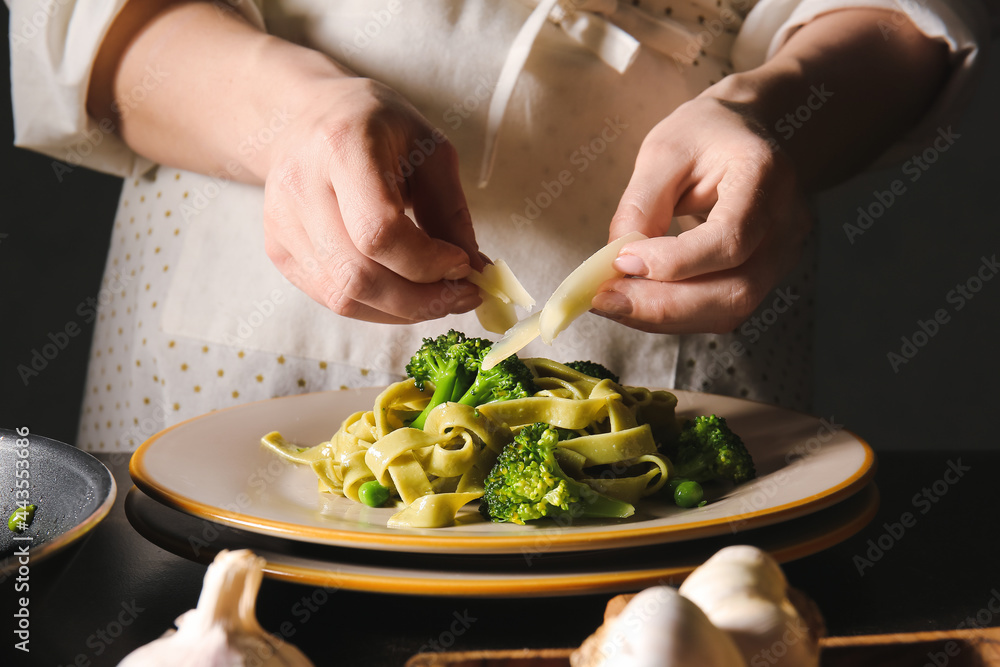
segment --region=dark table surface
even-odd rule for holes
[[[1000,626],[1000,480],[1000,451],[882,453],[875,479],[882,501],[875,519],[853,537],[822,552],[784,565],[790,583],[810,595],[823,611],[831,636],[950,629],[976,626]],[[114,665],[133,649],[158,637],[179,614],[195,605],[206,567],[166,552],[140,536],[127,519],[122,504],[131,485],[125,456],[99,456],[113,470],[120,489],[111,514],[81,543],[32,567],[30,578],[30,654],[14,652],[14,579],[1,581],[0,665]],[[259,621],[270,632],[282,632],[318,665],[402,666],[415,652],[439,649],[462,650],[502,648],[575,646],[599,624],[608,594],[556,598],[498,599],[413,597],[318,588],[265,579],[257,604]]]

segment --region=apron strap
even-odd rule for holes
[[[488,110],[483,158],[478,186],[485,188],[491,176],[500,129],[512,94],[535,41],[547,20],[560,26],[568,36],[593,52],[604,62],[620,73],[625,73],[637,58],[640,45],[644,45],[672,58],[679,66],[692,64],[690,45],[697,39],[694,33],[681,23],[667,18],[655,18],[632,6],[613,0],[521,0],[535,7],[513,41],[501,70]]]

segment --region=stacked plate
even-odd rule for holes
[[[161,432],[143,444],[132,459],[130,471],[136,485],[126,498],[126,512],[134,527],[150,541],[181,556],[208,563],[220,549],[250,548],[266,559],[265,575],[297,582],[358,590],[419,595],[520,596],[577,594],[637,589],[654,583],[678,581],[717,550],[731,543],[754,543],[784,562],[828,548],[854,534],[870,521],[878,506],[878,493],[871,481],[876,459],[868,444],[838,425],[776,407],[733,398],[677,391],[681,415],[714,414],[724,416],[752,452],[759,475],[754,481],[716,494],[706,507],[682,510],[666,500],[646,499],[631,519],[610,521],[539,522],[530,526],[486,523],[472,505],[462,511],[455,526],[436,529],[391,529],[385,523],[395,510],[371,508],[318,491],[313,471],[281,461],[259,444],[262,435],[278,429],[288,440],[310,447],[329,438],[347,415],[373,407],[379,388],[299,395],[244,405],[202,416]]]

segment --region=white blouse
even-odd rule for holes
[[[910,141],[920,142],[967,90],[982,37],[975,4],[878,0],[763,0],[752,7],[742,0],[634,0],[630,5],[604,0],[542,0],[339,1],[284,0],[256,6],[242,1],[235,7],[272,33],[325,52],[365,76],[382,80],[408,98],[458,148],[465,188],[481,248],[492,257],[504,257],[534,296],[543,300],[576,264],[606,241],[608,224],[645,133],[676,107],[727,74],[759,65],[799,26],[821,13],[848,6],[881,6],[903,11],[926,33],[949,44],[954,66],[947,88]],[[308,391],[394,382],[421,339],[454,328],[485,336],[472,314],[403,327],[358,322],[333,315],[293,287],[265,258],[261,220],[262,189],[231,182],[227,174],[201,175],[151,164],[86,115],[85,98],[91,65],[102,38],[124,1],[14,2],[11,8],[12,77],[16,143],[66,161],[125,177],[101,292],[78,445],[89,450],[129,450],[171,423],[237,403]],[[620,373],[627,383],[713,391],[804,408],[809,398],[813,253],[738,331],[722,336],[669,336],[641,333],[596,316],[582,317],[550,347],[535,342],[524,354],[599,361]],[[250,142],[265,142],[289,121],[279,99],[270,120]],[[170,73],[151,69],[139,87],[155,85]],[[542,19],[528,37],[522,29],[535,11]],[[493,166],[486,187],[478,187],[484,163]],[[138,88],[126,103],[142,104],[145,92]],[[509,71],[520,47],[524,65]]]

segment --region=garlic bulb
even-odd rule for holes
[[[312,667],[312,663],[294,646],[264,631],[255,617],[255,604],[262,578],[262,568],[265,561],[248,550],[229,551],[222,550],[207,569],[197,607],[184,613],[176,619],[177,631],[169,630],[160,638],[132,652],[120,663],[118,667],[242,667],[246,665],[257,665],[263,667]]]
[[[752,546],[739,545],[722,549],[688,576],[679,589],[680,594],[697,604],[715,626],[727,632],[738,647],[745,661],[750,664],[766,664],[781,667],[817,667],[819,663],[819,649],[815,622],[807,623],[789,597],[788,585],[780,566],[766,553]]]
[[[746,665],[737,648],[728,635],[714,626],[699,608],[672,588],[667,586],[656,586],[643,591],[630,600],[618,615],[607,621],[572,654],[570,660],[572,667],[741,667]]]

